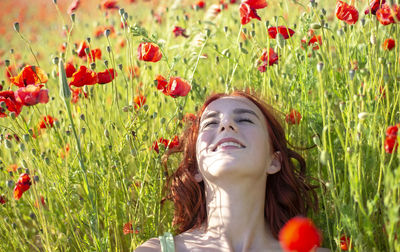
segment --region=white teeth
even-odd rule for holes
[[[234,142],[225,142],[221,144],[220,144],[217,149],[221,147],[232,146],[241,148],[243,147],[239,144]]]

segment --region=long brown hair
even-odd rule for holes
[[[285,131],[275,115],[275,110],[256,96],[247,91],[235,91],[230,94],[220,93],[214,94],[209,97],[198,112],[195,120],[190,124],[179,138],[179,146],[167,151],[163,158],[163,164],[166,171],[168,158],[172,153],[183,153],[183,157],[178,168],[172,175],[168,177],[166,186],[167,198],[173,200],[175,208],[173,224],[177,229],[177,233],[181,233],[192,229],[200,228],[207,220],[205,192],[204,181],[196,182],[194,176],[198,171],[198,166],[196,156],[196,144],[201,115],[207,106],[213,101],[226,96],[241,96],[250,100],[260,109],[267,121],[268,132],[271,139],[272,147],[274,152],[280,151],[281,155],[281,170],[274,174],[268,176],[266,187],[265,208],[265,218],[274,237],[278,240],[278,235],[281,228],[289,219],[297,215],[306,215],[307,211],[311,208],[317,211],[318,201],[314,186],[310,185],[306,180],[306,164],[301,155],[288,147],[288,142],[285,137]],[[297,160],[299,164],[297,168],[293,163],[293,159]]]

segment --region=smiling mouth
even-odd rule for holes
[[[229,141],[228,142],[224,142],[216,146],[212,151],[215,152],[221,149],[223,150],[226,149],[241,149],[246,147],[238,143]]]

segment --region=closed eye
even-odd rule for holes
[[[246,122],[253,123],[253,121],[249,119],[245,118],[241,118],[243,119],[239,119],[238,122]]]
[[[218,123],[215,121],[211,121],[207,123],[206,123],[203,128],[205,128],[211,125],[216,124]]]

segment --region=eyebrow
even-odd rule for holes
[[[259,119],[260,119],[258,115],[253,111],[248,109],[241,108],[237,108],[233,110],[234,115],[235,114],[241,114],[248,113],[253,115]],[[203,121],[209,118],[215,117],[221,113],[217,111],[214,111],[209,113],[203,118],[202,122]]]

